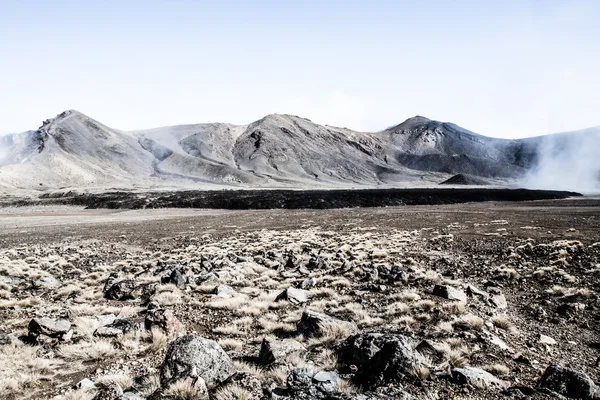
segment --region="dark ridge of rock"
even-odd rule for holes
[[[305,190],[301,191],[291,190],[240,190],[151,192],[137,193],[119,191],[100,193],[49,193],[41,195],[38,200],[19,200],[6,205],[18,206],[50,204],[73,205],[84,206],[91,209],[198,208],[245,210],[243,209],[328,209],[358,207],[378,207],[412,205],[437,205],[492,201],[523,201],[564,199],[570,197],[581,197],[580,193],[564,191],[517,189],[477,188],[455,189],[426,188],[428,189],[387,189]]]

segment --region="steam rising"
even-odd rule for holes
[[[600,127],[574,133],[568,133],[552,135],[540,138],[540,144],[537,151],[538,157],[536,165],[521,183],[528,187],[538,189],[556,189],[576,191],[587,194],[595,194],[600,193]]]

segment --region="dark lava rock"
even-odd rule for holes
[[[558,365],[552,364],[546,370],[538,381],[538,386],[569,398],[584,399],[592,399],[594,395],[599,389],[589,377],[583,373],[562,367]]]
[[[399,334],[364,333],[349,337],[335,349],[341,364],[348,367],[352,365],[357,366],[357,372],[354,379],[358,383],[367,387],[375,387],[392,382],[406,380],[412,381],[416,379],[413,372],[420,367],[428,367],[425,358],[415,349],[408,338]]]
[[[169,345],[165,358],[161,367],[160,375],[161,385],[166,386],[180,379],[202,377],[208,388],[210,388],[228,379],[236,370],[233,362],[217,342],[194,335],[187,335],[178,338]]]
[[[163,283],[169,283],[173,284],[179,288],[181,289],[185,288],[185,286],[187,282],[186,277],[184,276],[179,268],[175,268],[168,276],[164,277],[161,281]]]

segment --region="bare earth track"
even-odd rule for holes
[[[348,397],[355,390],[361,371],[348,370],[336,348],[346,335],[298,336],[296,324],[305,308],[354,323],[360,332],[401,333],[417,344],[425,339],[435,349],[429,355],[427,373],[421,371],[416,379],[389,380],[383,386],[400,388],[418,398],[549,398],[549,393],[536,390],[536,382],[549,364],[558,364],[584,373],[597,382],[600,339],[600,199],[580,198],[575,199],[318,210],[214,210],[180,209],[113,210],[51,205],[0,209],[0,328],[13,336],[13,343],[0,348],[0,398],[83,398],[85,392],[91,396],[108,380],[117,381],[125,392],[145,398],[158,388],[155,377],[160,370],[167,340],[155,331],[104,338],[94,334],[100,315],[111,314],[132,321],[144,320],[148,298],[173,312],[186,332],[217,340],[236,363],[236,369],[247,381],[225,382],[210,390],[211,399],[226,400],[225,391],[235,386],[258,399],[276,387],[286,388],[285,379],[293,367],[308,365],[317,370],[338,370]],[[29,360],[16,337],[26,335],[32,317],[68,318],[74,332],[71,339],[40,341]],[[258,365],[261,340],[266,336],[294,338],[305,346],[306,354],[271,365]],[[459,366],[484,367],[513,388],[506,391],[459,384],[447,373]],[[470,284],[491,296],[504,295],[507,307],[473,296],[459,303],[431,294],[435,284],[455,287],[465,292]],[[124,300],[105,299],[105,283],[111,272],[123,279],[133,279],[147,294]],[[274,296],[310,277],[315,278],[308,302],[276,301]],[[69,388],[85,377],[97,382],[96,388],[76,391]],[[236,292],[231,298],[215,298],[217,285],[228,285]],[[177,286],[167,278],[177,268],[186,282]],[[540,343],[540,333],[554,339],[555,344]],[[57,285],[40,284],[39,279],[53,277]],[[102,345],[104,353],[92,358],[80,354],[95,354]],[[246,385],[250,377],[259,384]]]

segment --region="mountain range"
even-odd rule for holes
[[[595,156],[600,151],[600,128],[517,140],[496,139],[476,134],[451,123],[440,122],[417,116],[380,132],[359,132],[344,128],[320,125],[298,116],[273,114],[246,125],[215,123],[174,126],[135,131],[123,131],[111,128],[75,110],[69,110],[43,122],[42,126],[35,130],[0,137],[0,187],[7,189],[35,189],[42,190],[72,188],[102,189],[117,188],[158,188],[289,187],[296,188],[319,187],[400,187],[438,184],[454,177],[450,182],[472,182],[502,185],[542,182],[545,164],[554,160],[578,163],[578,151],[591,152],[590,164],[581,168],[595,186],[600,178],[600,167]],[[572,188],[560,184],[558,176],[549,180],[558,188]],[[556,174],[570,166],[564,165],[555,169]]]

